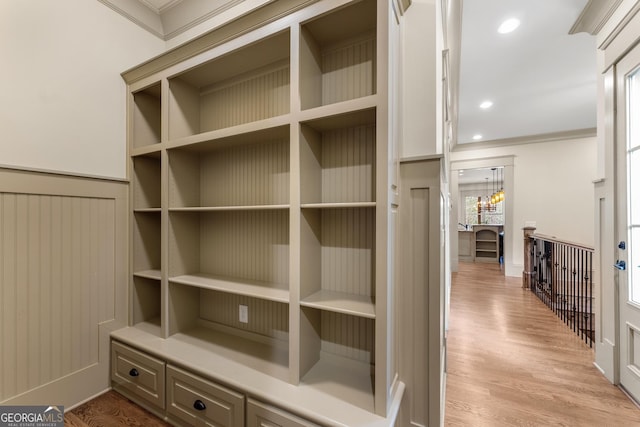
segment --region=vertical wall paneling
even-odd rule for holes
[[[359,127],[324,132],[322,142],[322,202],[362,202],[375,201],[375,186],[374,182],[375,170],[375,126],[363,126]]]
[[[325,105],[375,94],[375,71],[376,43],[374,34],[370,34],[361,40],[356,40],[326,49],[322,53],[322,104]]]
[[[201,93],[201,132],[224,128],[282,115],[289,112],[289,68],[288,60],[286,64],[277,65],[267,71],[257,75],[242,76],[224,84],[215,86]]]
[[[375,321],[371,319],[330,312],[322,311],[321,316],[321,323],[322,335],[321,350],[325,352],[366,363],[371,365],[375,364],[374,344],[375,328]]]
[[[400,425],[441,425],[443,414],[440,407],[442,387],[444,375],[442,371],[444,365],[442,347],[443,341],[444,283],[441,274],[441,264],[443,257],[441,227],[440,157],[416,161],[409,161],[401,164],[398,247],[400,252],[398,257],[399,281],[395,293],[401,311],[398,316],[398,363],[400,380],[405,382],[410,393],[402,403]]]
[[[355,209],[327,209],[322,211],[321,224],[321,288],[325,290],[337,291],[355,295],[375,296],[374,264],[375,254],[375,209],[357,208]]]
[[[262,211],[220,212],[207,214],[202,214],[200,243],[201,247],[199,264],[201,272],[214,275],[282,284],[288,284],[289,268],[289,219],[287,210]]]
[[[262,140],[258,134],[251,138],[260,142],[248,144],[231,145],[225,148],[217,148],[218,141],[200,144],[200,150],[180,149],[171,150],[169,154],[170,171],[169,182],[169,199],[170,207],[208,207],[289,204],[289,138],[281,138]],[[281,128],[278,133],[286,132],[286,128]]]
[[[116,297],[118,292],[116,278],[117,250],[127,255],[117,237],[117,228],[123,226],[125,218],[117,218],[118,213],[126,204],[122,199],[124,185],[96,182],[94,190],[92,181],[76,183],[74,178],[48,177],[44,174],[37,174],[0,171],[5,182],[0,189],[0,297],[0,379],[0,402],[8,402],[20,395],[23,400],[28,400],[31,391],[44,387],[55,387],[55,382],[64,378],[68,382],[75,374],[106,361],[101,359],[100,325],[116,321]],[[56,185],[67,185],[62,191],[73,194],[76,185],[90,188],[76,196],[68,194],[61,195],[51,191]],[[117,195],[106,196],[102,186],[122,187],[116,191]],[[106,382],[96,382],[92,387],[106,387]],[[71,393],[64,393],[59,397],[66,400]],[[48,179],[54,182],[39,186]],[[109,373],[103,364],[104,376]]]

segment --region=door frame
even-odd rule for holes
[[[449,245],[451,265],[451,271],[454,272],[458,271],[458,235],[457,230],[459,202],[459,192],[458,171],[469,169],[504,168],[505,213],[505,219],[504,230],[506,238],[503,243],[504,257],[505,275],[508,276],[520,277],[522,273],[522,266],[518,265],[514,265],[514,251],[513,244],[515,236],[515,231],[513,213],[514,183],[514,155],[504,156],[468,160],[451,161],[450,188],[451,205],[449,225],[455,232],[451,231],[449,234],[450,240]]]

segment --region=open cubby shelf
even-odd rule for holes
[[[307,109],[371,95],[376,93],[376,9],[374,0],[364,0],[305,23],[301,28],[300,53],[301,61],[300,94],[302,109]]]
[[[274,301],[270,301],[243,295],[239,295],[170,282],[169,287],[170,302],[169,309],[172,315],[169,322],[170,339],[186,342],[199,342],[219,355],[234,360],[243,360],[250,366],[273,373],[278,378],[288,379],[288,341],[289,329],[288,304]],[[239,321],[238,312],[238,305],[247,306],[248,322],[244,323]]]
[[[388,3],[381,0],[321,0],[227,39],[199,47],[191,57],[164,64],[129,83],[129,140],[131,195],[130,327],[113,337],[159,359],[251,395],[253,390],[268,389],[277,405],[300,393],[306,413],[313,414],[316,400],[325,395],[337,407],[366,414],[359,419],[380,421],[387,416],[396,389],[390,379],[391,351],[382,344],[389,342],[390,291],[387,286],[391,262],[387,215],[391,179],[392,143],[387,80],[389,38],[387,22],[392,22]],[[319,415],[319,419],[353,420],[352,415]],[[261,378],[252,384],[252,372]]]
[[[285,210],[272,210],[256,211],[177,212],[169,212],[169,277],[183,276],[216,277],[232,278],[240,283],[262,284],[265,289],[286,287],[289,282],[289,212]]]
[[[231,209],[241,207],[254,209],[258,206],[273,206],[280,208],[287,206],[289,202],[290,165],[289,152],[290,147],[288,126],[203,142],[169,150],[169,205],[171,209],[182,208],[224,208]]]
[[[301,383],[315,388],[369,410],[373,410],[375,386],[375,322],[371,319],[307,307],[302,307],[301,312]]]
[[[368,109],[304,122],[301,127],[300,140],[301,196],[302,206],[325,204],[333,205],[362,203],[371,205],[375,202],[376,134],[375,109]]]
[[[173,140],[210,131],[275,117],[289,113],[290,93],[290,36],[288,31],[284,31],[197,66],[187,71],[169,78],[170,101],[169,106],[169,139]]]
[[[159,143],[161,140],[161,84],[158,82],[150,86],[141,90],[132,93],[132,117],[133,147],[143,147]]]

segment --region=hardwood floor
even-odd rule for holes
[[[65,426],[70,427],[109,427],[113,426],[142,427],[163,427],[169,425],[149,412],[130,401],[121,395],[113,391],[110,391],[66,413],[65,414]]]
[[[521,280],[517,278],[504,278],[497,264],[479,264],[461,263],[459,270],[452,278],[451,307],[447,345],[447,380],[445,425],[450,426],[607,426],[640,426],[640,410],[616,387],[610,384],[593,365],[594,352],[529,291],[521,288]]]

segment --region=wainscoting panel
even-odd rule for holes
[[[126,221],[127,185],[123,183],[30,172],[0,170],[0,304],[0,403],[49,404],[74,405],[108,387],[108,335],[103,329],[115,324],[126,325],[126,268],[127,262]],[[66,378],[62,389],[56,390],[56,381]],[[41,388],[49,390],[45,393],[30,393]]]

